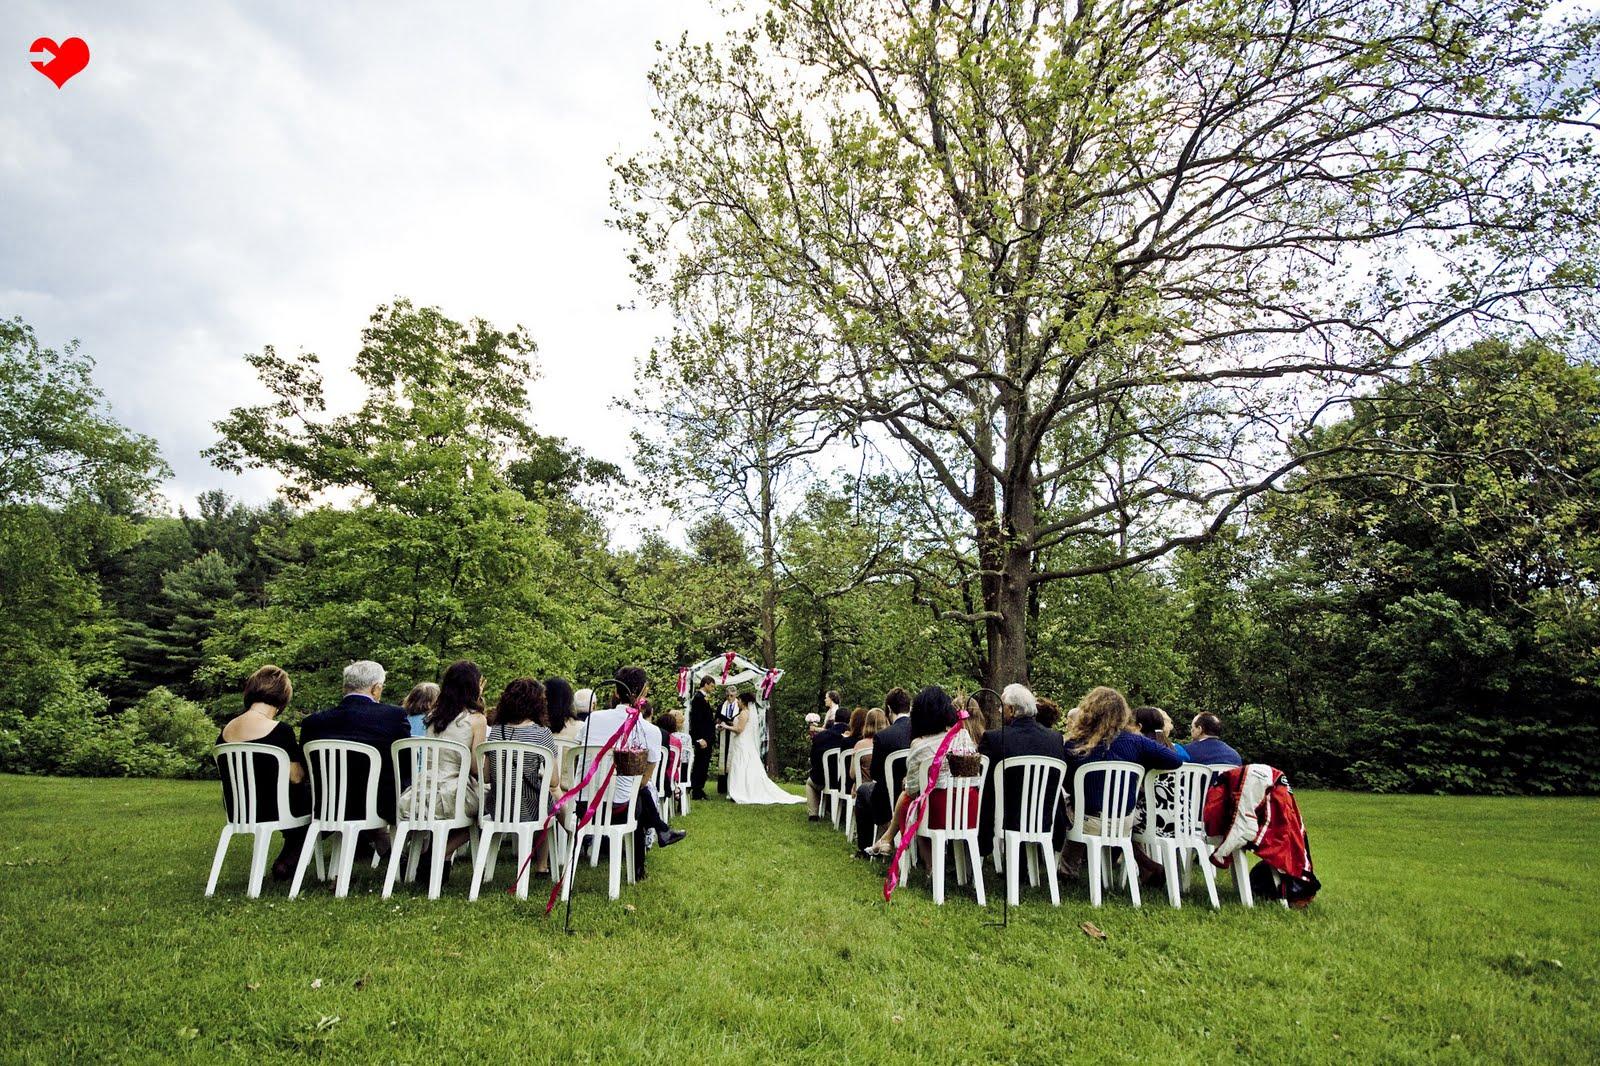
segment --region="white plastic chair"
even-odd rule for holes
[[[230,788],[224,791],[225,818],[205,891],[207,898],[214,893],[231,839],[238,833],[254,837],[247,893],[248,898],[258,898],[263,883],[272,835],[276,832],[306,826],[311,820],[309,816],[295,816],[290,813],[289,790],[290,761],[287,752],[277,746],[251,742],[217,744],[213,751],[223,778]],[[264,821],[259,818],[263,805],[256,777],[256,761],[258,757],[272,758],[276,764],[276,819]],[[322,858],[317,852],[318,872],[322,875]],[[230,790],[233,802],[230,811],[227,802]],[[309,850],[313,842],[308,838],[304,847]],[[302,850],[302,866],[306,856]]]
[[[398,804],[395,835],[382,896],[389,899],[403,860],[407,860],[407,880],[415,880],[425,833],[431,842],[428,899],[438,899],[442,885],[446,842],[452,830],[471,829],[475,849],[477,830],[474,819],[465,812],[472,752],[465,744],[438,738],[408,738],[392,744],[396,781],[404,780],[400,768],[410,759],[413,769],[410,788]],[[435,813],[442,806],[451,813],[441,816]],[[454,780],[454,788],[447,785],[446,777]],[[419,834],[408,841],[407,836],[413,833]]]
[[[1069,840],[1085,844],[1087,851],[1087,866],[1092,906],[1099,907],[1102,902],[1103,879],[1109,880],[1109,865],[1104,864],[1102,852],[1108,849],[1120,851],[1124,858],[1124,870],[1133,906],[1141,906],[1137,867],[1133,847],[1133,834],[1137,817],[1137,795],[1144,773],[1143,767],[1133,762],[1107,760],[1084,763],[1077,768],[1073,781],[1073,822],[1067,834]],[[1099,830],[1091,834],[1086,828],[1087,779],[1090,774],[1099,774],[1097,791],[1100,799]]]
[[[1243,849],[1235,852],[1228,868],[1231,873],[1241,904],[1248,907],[1254,907],[1253,891],[1249,878],[1250,865]],[[1229,763],[1207,764],[1214,780],[1216,775],[1239,768]],[[1208,838],[1207,843],[1211,848],[1220,842],[1220,838]],[[1202,857],[1202,862],[1210,867],[1209,852]],[[1282,904],[1287,908],[1288,900],[1281,900]]]
[[[952,778],[949,787],[937,789],[930,795],[916,834],[917,840],[928,840],[930,847],[930,871],[934,904],[943,905],[945,892],[945,847],[954,843],[958,886],[966,884],[969,867],[974,881],[976,900],[980,906],[987,906],[979,844],[979,824],[983,793],[989,764],[987,756],[980,755],[980,770],[976,777]],[[902,880],[908,875],[919,845],[915,840],[902,856]],[[930,828],[936,819],[942,822],[942,828]]]
[[[692,774],[695,751],[693,741],[684,745],[680,753],[676,767],[676,775],[672,785],[675,801],[679,810],[686,816],[690,811],[692,786]]]
[[[848,840],[855,840],[856,801],[855,792],[865,778],[863,763],[871,754],[870,746],[859,751],[847,751],[849,772],[846,777],[842,803],[845,814],[844,821],[844,832]]]
[[[377,799],[383,758],[377,748],[363,743],[339,740],[318,740],[305,744],[313,803],[313,809],[305,847],[302,851],[290,889],[290,899],[298,896],[312,851],[318,860],[318,876],[322,877],[320,841],[324,835],[337,835],[337,843],[332,859],[336,899],[348,895],[359,833],[384,828],[387,824],[379,812]],[[364,763],[365,783],[358,794],[352,786],[357,774],[356,759]],[[361,800],[358,807],[351,809],[351,799]]]
[[[1018,905],[1020,897],[1021,864],[1026,861],[1031,886],[1038,886],[1041,863],[1045,869],[1052,905],[1060,905],[1058,862],[1053,836],[1058,798],[1068,774],[1064,760],[1043,756],[1013,756],[999,761],[995,773],[994,820],[995,835],[994,854],[997,868],[1005,871],[1008,905]],[[1015,787],[1020,795],[1017,827],[1012,828],[1006,824],[1008,771],[1019,779]]]
[[[526,742],[492,741],[481,745],[478,750],[481,761],[480,779],[487,789],[479,815],[479,839],[468,898],[475,901],[485,880],[492,881],[502,835],[516,840],[517,899],[526,899],[532,874],[521,875],[532,853],[536,835],[549,810],[549,783],[555,767],[547,749]],[[524,816],[521,803],[530,762],[538,764],[533,784],[532,809]],[[548,841],[547,852],[551,857],[551,878],[555,878],[559,841],[552,836]]]
[[[909,754],[909,749],[902,749],[888,755],[884,760],[884,782],[887,787],[888,802],[887,806],[892,815],[903,787]],[[881,832],[882,827],[875,825],[875,830]]]
[[[1182,879],[1179,869],[1179,856],[1196,859],[1202,871],[1211,905],[1219,908],[1214,870],[1210,862],[1204,823],[1204,803],[1213,772],[1207,765],[1186,764],[1174,770],[1154,771],[1146,775],[1143,786],[1145,819],[1134,838],[1152,858],[1162,864],[1166,879],[1168,900],[1175,909],[1181,906]],[[1170,794],[1165,801],[1158,797],[1159,784],[1170,781]],[[1158,825],[1163,819],[1172,827],[1172,834],[1158,833]]]
[[[670,824],[673,812],[674,793],[669,774],[675,774],[675,767],[670,766],[674,756],[665,742],[662,747],[661,757],[654,766],[651,775],[651,785],[657,800],[658,810],[663,821]]]
[[[578,757],[580,764],[598,765],[596,774],[580,798],[586,798],[589,805],[595,809],[594,816],[580,831],[576,829],[576,811],[572,812],[569,830],[577,833],[570,846],[573,868],[562,883],[562,899],[568,898],[576,875],[577,857],[585,839],[591,840],[591,866],[598,863],[599,845],[602,840],[608,844],[609,862],[609,899],[619,898],[623,865],[625,860],[627,881],[631,884],[635,881],[634,836],[637,826],[635,811],[639,789],[643,787],[643,778],[614,776],[605,782],[612,763],[612,753],[600,754],[600,745],[583,748]],[[619,785],[625,780],[632,781],[634,786],[625,801],[615,801]]]
[[[848,752],[843,748],[836,748],[826,753],[822,760],[824,787],[822,793],[822,802],[835,829],[842,828],[844,823],[845,777],[845,762]]]

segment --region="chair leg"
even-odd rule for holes
[[[247,898],[256,898],[260,896],[270,850],[271,832],[256,831],[254,834],[249,881],[247,891]]]
[[[1232,857],[1231,868],[1236,887],[1241,903],[1247,907],[1254,907],[1253,893],[1248,874],[1248,865],[1247,861],[1242,853],[1237,853]]]
[[[1122,849],[1125,866],[1125,874],[1133,906],[1139,908],[1142,904],[1139,885],[1138,869],[1131,843],[1124,843]]]
[[[204,895],[210,898],[214,893],[234,829],[226,823],[220,833],[214,858]]]
[[[966,855],[963,863],[971,866],[972,880],[978,904],[983,907],[987,906],[981,856],[978,841],[976,835],[969,835],[965,838],[966,848]]]
[[[357,850],[357,831],[351,830],[341,836],[335,895],[336,899],[347,897],[352,878],[355,855]]]
[[[1087,868],[1090,888],[1091,906],[1098,907],[1102,906],[1102,859],[1100,842],[1091,840],[1087,846]]]
[[[1046,864],[1046,876],[1052,905],[1059,907],[1060,903],[1059,870],[1058,872],[1059,859],[1052,848],[1041,842],[1039,846],[1044,853],[1044,860]]]
[[[1162,861],[1167,884],[1167,893],[1169,902],[1174,909],[1181,909],[1181,879],[1178,868],[1177,848],[1175,843],[1169,842],[1160,845],[1162,853]]]
[[[494,858],[501,838],[494,830],[485,833],[473,861],[473,871],[468,896],[469,902],[479,899],[480,888],[486,877],[492,881],[493,875]]]
[[[1200,868],[1206,887],[1209,901],[1214,909],[1220,909],[1220,905],[1214,868],[1201,850],[1196,849],[1196,861],[1192,863]]]
[[[933,886],[933,898],[936,905],[942,905],[944,901],[944,891],[946,842],[942,836],[931,838],[931,853],[930,874]]]
[[[297,898],[302,886],[303,880],[314,853],[317,858],[319,880],[322,874],[322,868],[320,847],[321,843],[321,832],[314,827],[308,830],[308,837],[301,850],[289,892],[289,899]]]
[[[1008,905],[1017,906],[1020,898],[1020,874],[1019,861],[1022,844],[1019,838],[1008,836],[1004,838],[1005,859],[1004,864],[1004,873],[1006,880],[1006,897]],[[997,846],[994,852],[996,871],[1000,871],[999,855],[1002,849]]]
[[[398,827],[391,847],[389,863],[381,896],[385,899],[390,898],[397,877],[406,861],[405,857],[408,831],[409,830],[403,825]]]
[[[961,845],[969,838],[964,835],[955,839],[954,844],[953,856],[955,867],[956,882],[959,887],[965,887],[969,881],[968,868],[968,850]]]
[[[438,899],[442,890],[443,872],[446,860],[445,847],[448,836],[448,830],[433,830],[431,836],[428,899]]]
[[[533,839],[534,833],[531,828],[521,828],[516,835],[516,869],[519,875],[516,884],[516,898],[523,901],[528,898],[529,886],[534,876],[531,859],[533,851]]]
[[[620,897],[620,889],[623,855],[626,846],[614,838],[610,842],[608,872],[608,898],[614,900]]]

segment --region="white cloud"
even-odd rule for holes
[[[606,401],[629,390],[634,359],[666,325],[658,315],[615,310],[633,297],[620,239],[606,227],[610,152],[645,146],[652,100],[645,77],[659,40],[714,30],[716,16],[702,0],[597,0],[585,3],[263,5],[12,2],[4,22],[8,41],[81,36],[92,49],[89,67],[59,91],[17,54],[0,69],[0,315],[22,314],[51,346],[80,337],[120,420],[158,439],[176,472],[168,494],[178,504],[215,485],[258,501],[271,494],[270,478],[225,476],[198,457],[226,409],[259,396],[241,355],[267,344],[318,351],[330,367],[345,368],[372,309],[397,295],[503,324],[525,324],[540,344],[541,381],[533,388],[538,425],[610,460],[625,458],[626,435]]]

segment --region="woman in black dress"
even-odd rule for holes
[[[217,743],[258,743],[280,748],[289,755],[289,816],[301,816],[311,813],[311,797],[305,755],[291,727],[277,720],[292,698],[292,684],[286,672],[274,664],[260,667],[246,682],[243,691],[243,712],[223,725]],[[255,779],[261,804],[257,816],[266,822],[280,817],[276,804],[278,789],[276,760],[260,755],[256,758]],[[273,880],[288,880],[293,874],[306,834],[306,827],[283,830],[283,846],[272,867]],[[224,774],[223,783],[225,805],[230,812],[235,808],[230,783]]]

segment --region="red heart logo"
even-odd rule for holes
[[[58,44],[48,38],[40,38],[33,42],[29,53],[45,52],[54,57],[48,61],[33,61],[31,65],[52,81],[59,89],[71,78],[86,67],[90,56],[88,46],[81,38],[73,37]]]

